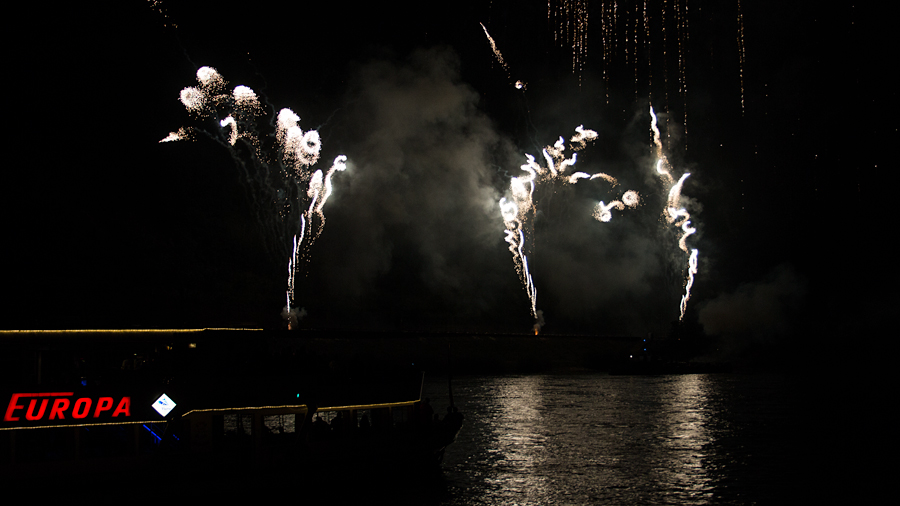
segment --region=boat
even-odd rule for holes
[[[287,476],[314,475],[316,470],[340,467],[438,472],[445,450],[454,441],[462,425],[462,416],[453,408],[443,419],[435,416],[428,400],[422,398],[424,372],[379,361],[365,365],[336,358],[329,361],[305,348],[303,339],[268,339],[258,333],[213,331],[199,334],[168,332],[145,334],[97,331],[88,335],[33,335],[3,336],[5,353],[31,365],[21,367],[20,382],[6,382],[0,392],[0,457],[0,472],[6,481],[26,479],[52,472],[74,479],[113,472],[132,477],[164,469],[166,475],[201,484],[250,470]]]

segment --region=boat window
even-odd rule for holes
[[[317,414],[321,419],[330,424],[334,418],[336,418],[338,411],[323,411],[325,412],[320,412]]]
[[[248,414],[226,414],[224,417],[224,431],[226,436],[232,435],[239,436],[248,436],[252,435],[252,415]]]
[[[295,422],[295,414],[279,414],[277,415],[268,415],[263,417],[263,424],[267,433],[276,434],[281,434],[294,433],[296,429]]]
[[[392,419],[394,426],[401,426],[406,425],[410,421],[410,417],[409,412],[410,408],[406,406],[400,406],[391,408]]]

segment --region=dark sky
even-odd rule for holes
[[[895,88],[888,76],[896,65],[879,14],[851,5],[784,8],[780,2],[743,2],[744,62],[740,59],[738,2],[689,1],[687,30],[679,33],[677,2],[668,2],[664,41],[661,2],[649,1],[650,45],[641,31],[637,65],[625,55],[641,5],[626,1],[617,7],[616,46],[604,50],[603,2],[591,2],[583,71],[573,76],[571,53],[557,42],[543,2],[390,3],[350,8],[349,4],[257,1],[238,8],[220,8],[221,2],[191,2],[192,6],[135,1],[98,5],[73,4],[29,13],[7,68],[8,157],[3,185],[4,289],[1,328],[281,327],[290,233],[278,226],[270,203],[248,180],[259,176],[246,150],[228,151],[214,122],[192,117],[177,99],[201,65],[214,67],[230,84],[252,87],[270,112],[289,107],[300,116],[302,129],[317,128],[322,138],[322,170],[340,153],[348,157],[348,171],[334,175],[334,192],[324,209],[328,221],[301,268],[297,299],[309,328],[339,328],[526,332],[534,322],[506,244],[497,202],[525,159],[581,125],[599,132],[599,139],[580,152],[576,170],[607,173],[620,179],[617,188],[595,181],[538,190],[529,259],[547,332],[639,335],[666,331],[677,315],[688,256],[676,248],[677,233],[659,221],[666,192],[654,175],[649,110],[651,101],[668,127],[667,153],[676,176],[690,171],[682,193],[698,232],[687,241],[701,254],[687,317],[712,332],[745,336],[808,335],[823,328],[853,330],[898,301],[885,287],[897,280],[887,252],[897,184]],[[593,202],[617,198],[628,188],[641,192],[643,205],[601,224],[589,216]],[[157,143],[182,125],[205,131],[195,142]],[[485,23],[508,65],[509,74],[499,65],[478,22]],[[273,134],[266,120],[259,120],[260,136]],[[517,78],[528,83],[524,93],[511,86]],[[679,39],[684,57],[683,74],[678,63]]]

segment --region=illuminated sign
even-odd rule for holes
[[[52,392],[48,393],[12,393],[2,421],[7,422],[17,422],[23,419],[27,421],[42,421],[65,420],[69,418],[82,421],[104,419],[127,419],[131,417],[131,398],[127,396],[120,397],[117,401],[114,397],[105,396],[95,397],[81,397],[75,398],[74,392]]]
[[[37,392],[26,388],[0,390],[0,431],[29,428],[126,424],[153,422],[179,415],[183,410],[183,406],[177,404],[167,395],[153,388],[72,388],[48,387],[47,391]]]
[[[164,417],[173,409],[176,407],[176,403],[165,394],[163,394],[153,403],[153,409],[157,411],[158,413]]]

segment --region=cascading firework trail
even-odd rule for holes
[[[737,0],[737,22],[738,28],[737,39],[739,63],[739,72],[741,96],[741,106],[742,116],[745,112],[745,99],[744,76],[744,69],[746,61],[746,54],[744,32],[743,14],[740,0]]]
[[[572,48],[572,73],[576,74],[580,83],[585,60],[587,53],[588,17],[589,9],[587,0],[559,0],[556,2],[548,1],[548,21],[553,22],[555,17],[554,37],[560,45]]]
[[[511,178],[509,189],[511,199],[501,198],[499,204],[505,227],[506,241],[512,254],[515,267],[530,299],[532,315],[536,321],[534,328],[536,334],[544,322],[541,313],[537,308],[537,292],[528,265],[528,260],[525,250],[525,237],[524,228],[529,218],[535,213],[534,195],[536,184],[557,181],[563,184],[574,184],[583,179],[602,179],[610,183],[615,187],[618,183],[614,177],[604,173],[589,174],[582,172],[567,173],[567,169],[575,165],[578,154],[573,152],[570,158],[565,158],[566,144],[562,136],[551,146],[547,146],[541,151],[546,163],[546,167],[542,167],[531,154],[526,154],[526,163],[520,167],[525,175]],[[632,207],[638,206],[640,199],[636,191],[628,191],[624,193],[621,201],[616,200],[607,205],[600,201],[594,215],[598,221],[607,222],[611,219],[610,209],[614,207],[623,211],[625,206]],[[578,126],[569,141],[571,151],[578,151],[586,147],[587,142],[597,139],[597,132]]]
[[[303,131],[299,126],[299,117],[287,107],[279,112],[275,123],[274,144],[270,143],[272,135],[259,135],[255,119],[262,115],[262,107],[258,96],[250,87],[236,86],[231,94],[225,92],[226,82],[214,68],[204,66],[197,71],[198,86],[185,87],[180,94],[180,100],[189,113],[201,119],[222,119],[216,122],[217,129],[211,131],[194,128],[181,128],[160,141],[193,140],[197,133],[203,133],[228,148],[237,165],[244,169],[247,182],[251,184],[259,207],[275,205],[275,225],[262,225],[275,231],[279,241],[292,235],[288,264],[286,304],[282,314],[288,321],[289,329],[296,325],[295,296],[296,280],[302,254],[322,232],[325,223],[324,206],[333,190],[332,177],[335,171],[345,171],[347,158],[343,155],[337,156],[327,171],[311,169],[319,161],[322,146],[319,134],[316,130]],[[240,141],[251,150],[249,154],[237,149]],[[270,215],[260,223],[273,223]],[[304,196],[309,202],[304,206]],[[297,213],[292,209],[303,209]]]
[[[667,222],[681,229],[683,233],[680,237],[678,243],[679,249],[689,254],[687,276],[685,283],[685,293],[681,300],[680,307],[680,320],[683,320],[694,281],[694,276],[697,272],[698,254],[698,249],[689,249],[686,242],[688,237],[696,232],[696,228],[691,226],[690,214],[681,204],[681,191],[685,180],[689,177],[691,173],[684,173],[676,182],[669,172],[669,162],[664,155],[656,115],[651,105],[650,109],[651,119],[651,128],[657,159],[656,170],[665,185],[669,186],[668,198],[663,213]]]

